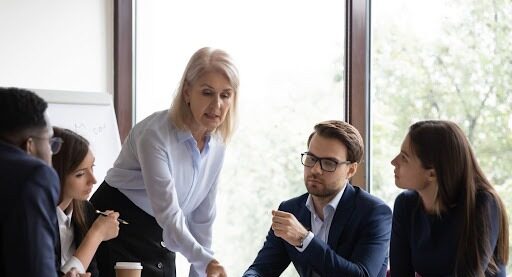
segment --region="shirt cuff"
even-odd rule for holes
[[[295,247],[299,252],[303,252],[307,247],[314,237],[314,234],[310,231],[309,231],[306,237],[303,241],[303,243],[302,247]]]
[[[85,272],[85,271],[84,267],[79,259],[74,256],[73,256],[61,267],[61,271],[64,273],[65,273],[69,272],[72,268],[74,268],[79,272],[77,273],[84,274]]]
[[[193,277],[197,276],[204,277],[206,276],[206,271],[207,265],[214,259],[212,258],[208,258],[207,260],[201,261],[197,263],[191,265],[189,275],[189,277]]]

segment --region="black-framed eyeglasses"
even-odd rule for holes
[[[353,162],[349,161],[337,161],[330,158],[320,158],[308,152],[303,152],[305,153],[301,153],[301,161],[304,166],[309,167],[314,167],[317,162],[320,162],[320,166],[323,171],[332,172],[336,171],[338,165],[343,164],[350,164]]]
[[[63,142],[64,142],[62,138],[58,137],[47,138],[35,136],[30,136],[37,139],[48,139],[49,141],[50,147],[52,154],[53,155],[57,154],[60,150]]]

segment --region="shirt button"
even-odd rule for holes
[[[163,265],[160,261],[157,265],[158,268],[161,269],[163,268]]]
[[[161,241],[161,243],[160,243],[163,248],[167,247],[166,246],[164,242],[165,241]]]

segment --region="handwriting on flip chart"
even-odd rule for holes
[[[106,127],[107,129],[106,123],[98,123],[95,125],[91,125],[87,124],[84,122],[76,122],[72,125],[74,125],[73,130],[74,131],[78,133],[85,133],[90,134],[94,136],[101,136],[104,131],[105,133]]]
[[[51,125],[69,129],[79,134],[88,140],[90,144],[90,148],[95,157],[95,162],[94,173],[96,178],[100,183],[105,177],[107,172],[112,166],[121,148],[118,128],[111,95],[104,93],[70,92],[71,91],[48,91],[40,90],[35,92],[48,101],[48,113]],[[93,189],[94,192],[99,184],[96,184]]]

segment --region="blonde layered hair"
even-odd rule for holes
[[[191,86],[206,73],[213,72],[223,74],[228,80],[234,91],[232,104],[226,115],[225,119],[213,133],[219,133],[225,143],[229,140],[234,130],[236,121],[236,116],[239,82],[239,73],[230,56],[222,50],[205,47],[195,52],[187,64],[175,96],[172,102],[169,114],[176,127],[182,130],[191,130],[187,124],[193,120],[193,116],[190,108],[187,104],[184,97],[184,89]]]

